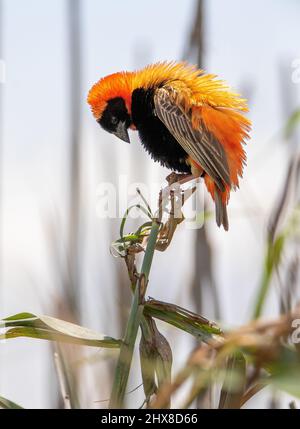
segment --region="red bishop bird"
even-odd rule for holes
[[[142,144],[154,160],[175,172],[191,174],[195,177],[203,177],[205,184],[215,203],[217,226],[223,225],[224,229],[228,230],[227,206],[231,190],[238,187],[245,163],[246,157],[243,145],[248,137],[251,123],[243,114],[248,110],[246,100],[230,90],[224,81],[211,74],[206,74],[202,71],[185,63],[162,62],[147,66],[141,70],[133,72],[119,72],[100,79],[91,89],[88,96],[88,102],[97,121],[103,128],[126,142],[130,142],[128,129],[137,130]]]

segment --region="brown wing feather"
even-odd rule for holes
[[[156,113],[159,119],[163,122],[170,132],[191,158],[199,164],[209,176],[213,179],[220,191],[225,191],[224,183],[230,185],[230,178],[227,158],[223,147],[213,135],[203,127],[197,129],[193,129],[190,116],[181,109],[176,103],[168,90],[161,88],[155,92],[154,101]]]

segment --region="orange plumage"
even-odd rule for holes
[[[249,137],[250,121],[242,114],[248,110],[246,101],[230,90],[226,84],[214,75],[208,74],[184,63],[164,62],[151,65],[139,71],[118,73],[105,77],[93,86],[87,98],[94,115],[103,128],[126,140],[127,127],[136,128],[139,132],[143,144],[155,159],[171,169],[187,173],[191,172],[196,176],[203,175],[207,189],[216,203],[217,215],[217,223],[227,229],[228,225],[226,208],[229,198],[231,189],[238,187],[246,159],[243,143]]]

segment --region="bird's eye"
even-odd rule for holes
[[[111,119],[111,124],[113,125],[117,125],[118,121],[118,118],[116,116],[112,116]]]

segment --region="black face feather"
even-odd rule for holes
[[[109,132],[114,134],[121,139],[127,142],[130,142],[127,130],[131,123],[131,120],[129,115],[124,101],[122,97],[118,97],[108,101],[107,105],[101,117],[98,121],[102,128]]]
[[[132,121],[138,131],[142,144],[155,161],[159,161],[161,165],[173,170],[180,172],[191,173],[190,166],[186,164],[187,153],[185,151],[171,134],[163,123],[155,114],[154,101],[154,90],[146,90],[139,88],[132,92]]]

